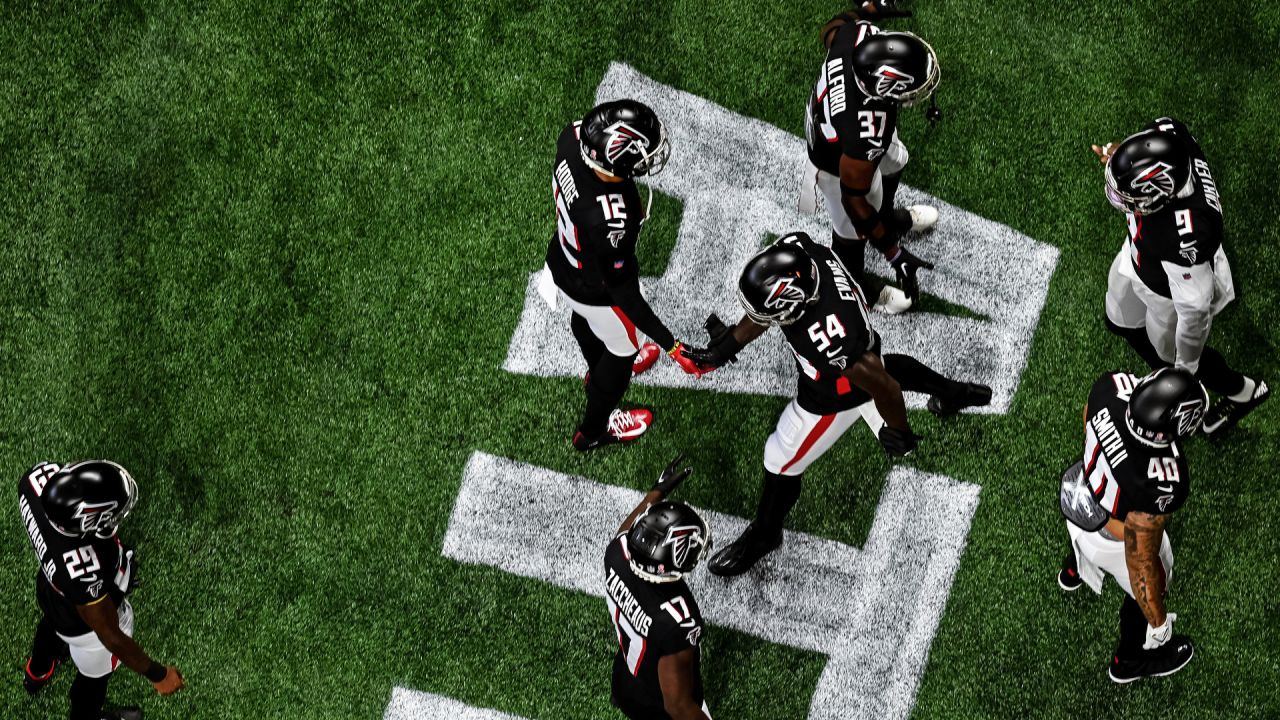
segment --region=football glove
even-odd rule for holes
[[[683,454],[678,454],[667,466],[650,490],[659,492],[664,498],[669,496],[679,485],[691,475],[692,467],[679,468],[684,459]]]
[[[919,299],[919,288],[916,275],[919,269],[934,269],[934,264],[915,256],[899,245],[898,251],[889,260],[905,295],[914,302]]]
[[[702,367],[690,356],[700,356],[706,353],[705,349],[693,347],[687,349],[682,342],[677,342],[667,353],[686,373],[698,378],[715,368]]]
[[[729,363],[736,362],[736,356],[743,346],[734,336],[731,329],[723,323],[714,312],[706,320],[704,326],[708,334],[710,342],[707,348],[686,350],[686,355],[705,371],[708,372]]]
[[[1146,631],[1146,639],[1143,646],[1144,650],[1152,650],[1160,647],[1170,640],[1172,636],[1173,624],[1176,618],[1176,614],[1167,612],[1164,624],[1158,627],[1147,626]]]
[[[908,455],[917,448],[920,437],[909,430],[903,431],[886,425],[879,430],[878,439],[887,454],[891,457]]]

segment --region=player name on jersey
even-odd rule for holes
[[[615,572],[612,568],[608,568],[608,574],[606,584],[609,596],[616,605],[620,613],[630,622],[633,629],[643,637],[648,637],[653,622],[651,617],[645,613],[640,603],[626,586],[624,579]]]
[[[1090,421],[1097,436],[1097,442],[1113,468],[1121,464],[1129,456],[1124,446],[1124,440],[1111,415],[1109,408],[1103,407]]]

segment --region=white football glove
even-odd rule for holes
[[[1144,650],[1152,650],[1158,648],[1166,643],[1173,636],[1173,624],[1176,618],[1176,614],[1172,613],[1166,613],[1166,620],[1163,625],[1156,627],[1148,626],[1146,632],[1146,640],[1143,646]]]

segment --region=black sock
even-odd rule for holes
[[[783,476],[766,470],[764,483],[756,517],[756,525],[770,533],[781,532],[785,519],[798,500],[801,493],[802,475],[792,476]]]
[[[884,284],[877,278],[866,273],[865,266],[865,257],[867,241],[861,238],[851,239],[840,236],[832,232],[832,250],[862,289],[868,304],[874,304]]]
[[[585,318],[573,312],[571,319],[571,329],[589,369],[601,356],[607,352],[603,342],[596,337]]]
[[[1243,390],[1245,385],[1245,376],[1237,371],[1229,367],[1221,353],[1214,348],[1206,346],[1202,351],[1199,369],[1196,375],[1197,379],[1209,390],[1223,396],[1235,395]]]
[[[1146,651],[1142,648],[1146,640],[1146,633],[1148,622],[1139,605],[1133,598],[1126,594],[1120,609],[1120,639],[1116,654],[1122,660],[1140,660]]]
[[[620,357],[606,351],[590,369],[590,377],[587,387],[587,402],[582,421],[578,430],[587,441],[593,441],[603,435],[607,429],[609,416],[618,405],[629,386],[632,375],[632,364],[634,356]]]
[[[899,354],[886,354],[881,356],[887,373],[897,381],[903,390],[939,396],[944,399],[955,400],[965,391],[965,384],[948,379],[911,356]]]
[[[106,699],[107,689],[111,674],[98,678],[90,678],[78,672],[70,688],[70,720],[101,720],[102,710]]]
[[[888,228],[898,236],[909,231],[911,227],[909,213],[906,217],[905,226],[895,209],[896,195],[901,179],[901,172],[890,175],[882,175],[882,186],[883,190],[880,211],[881,218]]]
[[[1148,337],[1146,329],[1142,327],[1138,328],[1124,328],[1117,325],[1106,317],[1105,321],[1107,329],[1114,334],[1123,338],[1134,349],[1153,371],[1171,365],[1161,358]]]
[[[65,642],[58,637],[53,622],[46,616],[42,616],[36,630],[32,645],[28,667],[29,673],[36,677],[41,677],[46,675],[53,669],[55,661],[65,654],[67,647]]]

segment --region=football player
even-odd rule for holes
[[[1115,683],[1127,683],[1143,677],[1169,675],[1183,668],[1194,654],[1190,638],[1172,633],[1176,614],[1167,612],[1164,597],[1173,567],[1173,554],[1166,528],[1170,515],[1186,503],[1190,481],[1187,462],[1176,442],[1196,432],[1209,405],[1209,396],[1193,374],[1184,368],[1162,368],[1143,378],[1122,372],[1105,373],[1093,384],[1084,413],[1084,456],[1063,475],[1059,505],[1066,519],[1071,548],[1057,577],[1060,587],[1071,592],[1086,584],[1100,595],[1105,574],[1113,577],[1126,594],[1120,609],[1120,639],[1107,674]]]
[[[1110,204],[1128,216],[1127,239],[1110,266],[1106,303],[1107,328],[1124,338],[1153,369],[1174,365],[1190,370],[1207,388],[1220,396],[1203,421],[1204,433],[1214,435],[1227,431],[1270,396],[1268,384],[1230,368],[1219,351],[1206,345],[1212,320],[1235,296],[1230,267],[1222,246],[1223,218],[1219,193],[1202,149],[1183,123],[1168,117],[1160,118],[1121,142],[1092,147],[1105,166],[1105,192]]]
[[[707,323],[714,336],[710,347],[690,354],[706,371],[732,361],[744,346],[774,326],[780,327],[792,351],[799,371],[797,396],[785,408],[764,449],[764,487],[755,519],[737,540],[709,560],[711,573],[729,576],[743,573],[782,543],[783,521],[800,496],[803,471],[823,454],[860,418],[865,421],[890,456],[906,455],[916,448],[918,439],[909,426],[902,390],[929,393],[928,409],[941,417],[991,402],[990,387],[949,380],[909,355],[881,354],[880,337],[872,328],[862,289],[831,248],[819,244],[803,233],[793,233],[776,241],[749,260],[739,278],[739,300],[746,313],[734,329],[716,333],[714,315]]]
[[[687,373],[700,373],[684,356],[684,347],[659,319],[641,293],[635,247],[649,208],[642,202],[633,178],[660,173],[670,153],[666,129],[652,110],[640,102],[625,99],[604,103],[591,110],[583,120],[570,123],[560,134],[552,177],[556,224],[547,252],[540,293],[554,309],[562,297],[572,310],[571,329],[588,367],[586,408],[572,442],[580,452],[641,437],[654,418],[650,409],[617,409],[634,371],[646,370],[658,355],[656,347],[641,348],[641,332],[659,344]]]
[[[638,506],[626,518],[605,551],[604,563],[607,606],[619,645],[613,664],[611,700],[631,720],[709,720],[700,672],[700,643],[704,626],[700,610],[683,578],[692,571],[711,544],[710,529],[693,509],[682,503],[666,500],[670,493],[693,472],[691,468],[679,468],[683,456],[676,456]]]
[[[78,671],[70,687],[70,720],[141,717],[138,709],[127,709],[119,714],[103,712],[109,678],[120,663],[147,678],[161,695],[169,695],[184,687],[184,678],[177,668],[154,661],[133,638],[134,614],[128,599],[136,573],[135,552],[122,544],[116,530],[137,502],[137,483],[123,467],[106,460],[91,460],[63,466],[47,462],[36,465],[21,478],[18,489],[21,520],[37,557],[36,596],[42,614],[25,668],[24,688],[33,695],[51,680],[61,659],[68,655]]]
[[[935,226],[939,213],[930,206],[895,207],[895,196],[909,155],[896,130],[898,110],[930,98],[941,77],[936,55],[931,45],[909,32],[882,32],[870,22],[845,12],[823,26],[821,38],[827,52],[807,108],[805,128],[810,165],[802,195],[802,208],[821,192],[833,224],[832,248],[864,287],[864,255],[868,240],[892,266],[903,290],[886,286],[879,292],[877,305],[888,312],[903,312],[918,298],[917,270],[934,266],[903,249],[898,240],[909,231],[919,232]],[[878,3],[868,3],[859,13],[864,17],[910,14],[885,9]]]

